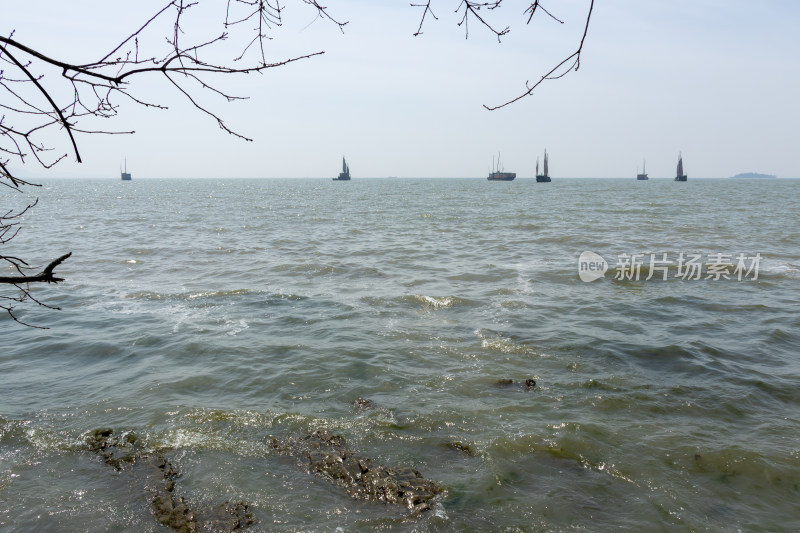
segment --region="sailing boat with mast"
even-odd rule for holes
[[[551,182],[551,179],[549,175],[548,162],[548,155],[545,149],[544,156],[543,173],[539,175],[539,161],[537,156],[536,171],[536,182],[540,183],[543,182]]]
[[[349,170],[349,166],[346,162],[345,158],[343,156],[342,167],[342,171],[337,178],[333,178],[333,181],[347,181],[351,180],[350,172]]]
[[[682,158],[682,156],[679,152],[679,160],[677,165],[677,169],[676,176],[674,181],[685,182],[687,181],[687,176],[684,172]]]
[[[500,155],[498,152],[497,163],[497,167],[495,170],[494,161],[494,156],[493,161],[492,170],[486,180],[493,181],[511,181],[515,179],[517,173],[511,172],[503,172],[500,162]]]
[[[125,181],[129,181],[133,178],[131,178],[131,174],[127,172],[127,161],[125,157],[124,167],[124,171],[121,167],[121,180]]]
[[[638,173],[638,170],[637,173],[637,180],[647,180],[649,179],[645,169],[646,162],[647,161],[643,160],[643,164],[642,173]]]

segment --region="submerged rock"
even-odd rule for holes
[[[315,472],[330,480],[352,497],[357,499],[403,505],[414,512],[419,512],[429,509],[434,498],[444,493],[444,489],[436,482],[426,479],[415,469],[408,467],[391,468],[376,464],[369,459],[357,455],[350,450],[342,436],[332,434],[326,430],[318,430],[307,436],[300,438],[291,438],[281,441],[273,438],[270,442],[271,447],[280,453],[301,459],[310,472]]]
[[[370,409],[375,407],[374,402],[371,400],[360,397],[353,402],[354,407],[361,410],[365,410]]]
[[[130,473],[150,496],[151,511],[155,519],[160,523],[182,533],[193,533],[199,531],[231,532],[254,523],[254,519],[249,512],[246,504],[226,502],[215,507],[206,509],[192,510],[184,498],[174,494],[175,482],[179,474],[172,464],[160,453],[138,449],[136,445],[138,439],[134,433],[126,433],[121,436],[116,436],[111,428],[100,428],[91,432],[86,438],[88,448],[103,458],[104,462],[120,472]]]
[[[496,386],[504,387],[513,385],[517,382],[511,379],[501,379],[496,382]],[[524,380],[524,385],[526,390],[530,390],[536,386],[536,382],[533,378],[528,378]]]
[[[463,453],[471,457],[475,457],[476,453],[473,449],[471,445],[464,443],[460,441],[454,441],[452,442],[445,443],[445,446]]]

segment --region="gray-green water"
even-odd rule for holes
[[[797,207],[800,180],[691,180],[686,183],[658,180],[556,180],[550,184],[472,180],[140,180],[55,180],[47,182],[20,235],[2,251],[44,263],[70,250],[74,255],[57,270],[68,280],[60,286],[35,287],[35,296],[63,311],[28,308],[19,318],[51,329],[34,331],[0,317],[0,529],[4,531],[160,531],[142,489],[83,449],[85,433],[102,425],[137,433],[148,448],[163,449],[181,474],[175,490],[194,503],[246,500],[257,521],[252,531],[794,531],[800,529],[800,230]],[[301,471],[293,459],[271,453],[264,438],[301,435],[322,426],[343,435],[354,450],[384,465],[409,465],[446,486],[447,496],[418,517],[382,504],[354,501],[323,479]],[[762,255],[757,279],[685,279],[613,280],[619,254],[657,253],[675,261],[681,253]],[[606,278],[586,284],[578,277],[578,256],[585,251],[597,252],[611,264]],[[497,385],[498,380],[535,378],[536,388]],[[357,398],[371,399],[376,408],[363,410],[352,405]],[[448,445],[456,441],[471,447],[473,456]]]

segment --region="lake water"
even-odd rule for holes
[[[19,318],[49,330],[28,329],[0,316],[0,531],[166,531],[152,516],[146,490],[104,463],[83,444],[88,431],[104,426],[137,433],[144,449],[161,450],[180,473],[175,491],[197,506],[244,500],[257,521],[251,531],[798,531],[800,521],[800,180],[691,180],[556,179],[550,184],[459,179],[144,180],[47,180],[21,232],[2,252],[44,264],[70,250],[74,255],[56,270],[67,280],[58,286],[34,286],[35,297],[62,310],[20,307]],[[354,500],[323,477],[305,472],[296,460],[273,452],[264,439],[305,435],[321,427],[343,436],[354,451],[385,466],[410,466],[448,491],[430,510],[413,516],[402,507]],[[604,278],[582,282],[578,257],[590,250],[609,263]],[[691,258],[701,279],[683,269]],[[372,401],[367,409],[354,404],[359,398]]]

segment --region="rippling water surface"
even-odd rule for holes
[[[26,308],[19,318],[51,329],[31,330],[0,317],[0,529],[7,531],[160,531],[140,487],[101,462],[83,443],[87,432],[102,426],[137,433],[146,448],[163,450],[181,474],[175,489],[188,500],[208,504],[234,499],[247,502],[257,522],[251,531],[613,531],[800,530],[800,220],[797,209],[800,180],[694,180],[682,184],[664,180],[556,180],[549,184],[433,179],[363,179],[345,183],[322,180],[58,180],[47,182],[21,233],[5,250],[43,264],[69,250],[74,255],[58,269],[66,283],[33,289],[36,297],[62,311]],[[420,516],[381,504],[353,500],[323,478],[304,472],[294,460],[271,452],[264,439],[303,435],[320,427],[344,436],[351,448],[381,464],[411,466],[445,486],[448,494]],[[666,254],[673,261],[683,252],[710,257],[716,253],[762,257],[758,272],[741,280],[667,279],[615,280],[614,273],[620,254]],[[585,251],[597,252],[611,264],[604,278],[587,284],[578,277],[578,256]],[[358,398],[372,400],[371,409],[353,404]]]

